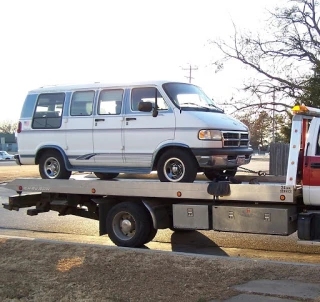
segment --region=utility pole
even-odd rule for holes
[[[275,143],[275,91],[273,91],[273,103],[272,118],[272,142]]]
[[[191,79],[193,79],[192,75],[192,71],[194,70],[198,70],[198,67],[196,66],[192,67],[191,63],[190,65],[189,63],[189,68],[181,68],[184,70],[189,70],[189,76],[184,76],[189,79],[189,83],[191,83]]]

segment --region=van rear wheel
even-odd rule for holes
[[[110,180],[117,177],[120,174],[118,173],[105,173],[95,172],[93,173],[97,176],[96,177],[102,180]]]
[[[43,155],[41,155],[39,162],[39,171],[42,179],[69,179],[71,172],[66,169],[63,159],[61,155],[58,151],[53,150],[45,152]]]
[[[197,174],[198,168],[197,163],[194,157],[190,153],[185,150],[177,149],[171,149],[162,154],[159,160],[157,167],[158,177],[161,182],[181,182],[192,183],[195,179]]]

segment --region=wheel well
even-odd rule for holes
[[[49,148],[44,148],[38,151],[38,152],[35,159],[35,164],[39,164],[39,161],[42,155],[47,152],[50,151],[56,151],[60,153],[63,158],[65,161],[63,154],[61,154],[61,151],[58,149],[55,148],[51,148],[47,147]]]
[[[177,146],[167,146],[158,151],[158,153],[156,155],[155,159],[153,163],[152,170],[157,170],[157,167],[159,159],[167,150],[172,150],[170,149],[176,150],[180,150],[188,152],[188,153],[194,157],[194,155],[190,149],[185,147]],[[198,163],[197,164],[198,166]]]

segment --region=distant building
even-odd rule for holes
[[[1,150],[9,152],[17,152],[18,148],[15,135],[16,134],[0,133],[0,150]]]

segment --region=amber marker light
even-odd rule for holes
[[[91,191],[94,195],[96,193],[96,189],[92,188]]]
[[[297,105],[295,106],[291,109],[293,114],[301,113],[305,113],[308,112],[308,108],[304,105]]]
[[[280,195],[280,199],[281,201],[285,201],[286,198],[285,195]]]
[[[181,197],[182,195],[182,194],[179,190],[177,193],[177,197]]]

